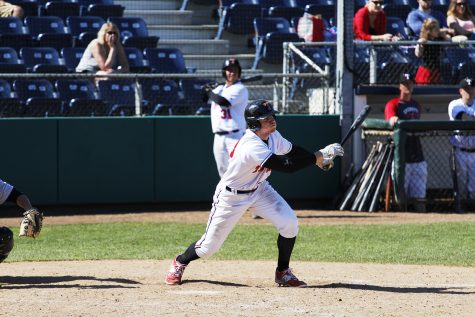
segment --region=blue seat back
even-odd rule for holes
[[[142,51],[140,49],[133,47],[124,47],[125,53],[127,57],[130,66],[144,66],[144,60]]]
[[[78,79],[62,79],[56,81],[55,86],[61,100],[68,103],[70,102],[70,100],[79,98],[82,99],[95,99],[94,91],[94,87],[92,81],[85,79],[80,80]]]
[[[144,51],[146,59],[151,67],[153,72],[164,73],[187,73],[185,62],[182,52],[177,48],[146,48]]]
[[[269,17],[265,18],[255,18],[253,22],[255,30],[258,36],[262,37],[266,35],[271,32],[286,33],[290,33],[290,24],[288,20],[284,18],[280,17]]]
[[[170,106],[181,104],[183,101],[183,96],[179,87],[175,81],[171,80],[145,79],[141,81],[142,87],[143,99],[145,100],[149,107],[153,109],[157,104],[172,105]]]
[[[283,59],[283,42],[302,42],[303,40],[295,33],[287,33],[271,32],[266,35],[266,37],[263,55],[263,60],[268,63],[279,64],[277,63],[282,63]]]
[[[18,98],[24,102],[31,98],[54,98],[53,89],[51,82],[45,79],[19,79],[14,81],[13,86]]]
[[[37,64],[56,65],[60,65],[59,55],[55,48],[47,47],[25,47],[20,50],[20,55],[24,63],[27,67],[32,68]]]
[[[403,20],[401,18],[397,17],[387,17],[387,32],[392,34],[395,35],[399,35],[403,38],[407,40],[408,36],[405,29],[405,24]]]
[[[17,52],[14,49],[10,47],[0,47],[0,63],[17,64],[19,63],[18,56]]]
[[[26,33],[23,28],[23,23],[19,18],[15,17],[2,17],[0,20],[0,34],[24,34]]]
[[[54,16],[29,16],[25,18],[25,23],[28,28],[29,32],[36,38],[39,34],[46,33],[61,34],[65,34],[66,32],[64,28],[65,26],[63,21],[60,17]]]
[[[122,38],[126,38],[132,36],[148,36],[148,29],[147,25],[143,19],[139,17],[110,17],[108,20],[116,25],[120,31]]]
[[[62,48],[61,52],[64,62],[68,69],[70,71],[74,72],[83,54],[84,54],[85,48],[79,47],[78,47],[70,48],[72,47]]]
[[[111,79],[109,80],[102,80],[98,82],[98,87],[99,97],[108,103],[110,107],[117,105],[122,105],[131,106],[131,107],[135,105],[135,82],[128,80],[123,80]]]
[[[94,33],[97,37],[97,33],[101,27],[106,21],[100,17],[96,16],[71,16],[66,18],[66,24],[69,28],[72,35],[78,37],[81,33],[88,32]]]
[[[224,29],[230,33],[239,34],[250,34],[254,32],[253,22],[254,18],[260,17],[262,14],[260,5],[253,4],[249,4],[233,3],[232,5],[226,8],[226,19],[224,23]]]
[[[11,98],[11,88],[9,82],[5,80],[1,79],[0,80],[0,98],[3,99],[7,99]]]

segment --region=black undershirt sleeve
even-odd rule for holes
[[[216,103],[222,107],[228,108],[231,107],[231,103],[225,98],[221,96],[214,93],[215,92],[210,91],[208,95],[210,100],[211,100]]]
[[[263,166],[270,169],[283,172],[292,173],[304,168],[308,166],[316,164],[316,159],[314,154],[299,146],[293,144],[292,150],[285,155],[280,155],[272,154]]]

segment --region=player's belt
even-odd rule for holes
[[[464,152],[473,153],[475,152],[475,148],[457,148],[461,151]]]
[[[255,191],[256,191],[257,188],[250,190],[236,190],[231,188],[227,186],[225,188],[226,190],[235,194],[246,194],[251,193]]]
[[[215,132],[215,134],[220,135],[225,135],[235,133],[241,131],[238,129],[230,131],[221,131]]]

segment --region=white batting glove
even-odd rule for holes
[[[323,165],[327,165],[337,156],[342,156],[344,155],[344,151],[343,147],[339,144],[335,143],[333,144],[328,145],[324,148],[319,150],[323,157]]]

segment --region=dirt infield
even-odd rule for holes
[[[185,283],[180,286],[167,286],[162,282],[170,261],[80,261],[0,263],[0,315],[69,316],[210,316],[373,316],[473,316],[475,311],[475,268],[433,266],[291,262],[295,272],[310,285],[305,289],[277,288],[273,282],[275,263],[268,261],[215,261],[211,259],[193,262],[185,273]],[[301,224],[320,224],[415,223],[449,221],[475,221],[475,214],[359,213],[324,211],[297,211]],[[162,212],[112,215],[59,216],[46,218],[45,225],[123,221],[172,221],[205,222],[208,212]],[[17,226],[19,218],[0,218],[0,225]],[[253,220],[247,214],[240,222],[257,224],[266,223],[262,220]]]

